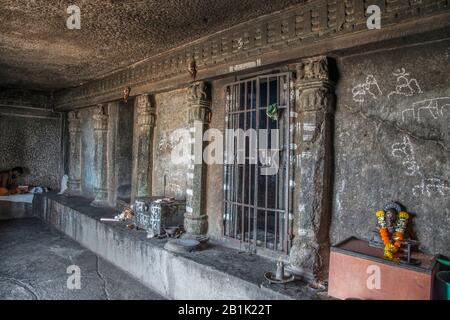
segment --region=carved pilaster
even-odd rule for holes
[[[94,190],[95,198],[91,205],[96,206],[108,206],[108,186],[107,163],[107,146],[108,124],[107,105],[98,105],[93,116],[94,122],[95,150],[95,183]]]
[[[151,188],[152,183],[153,143],[153,137],[156,120],[156,112],[154,107],[151,102],[150,96],[147,93],[136,97],[137,127],[137,148],[135,156],[136,166],[135,175],[136,175],[134,180],[136,185],[135,197],[148,197],[152,195]]]
[[[329,237],[329,227],[331,216],[331,195],[333,150],[332,145],[333,116],[335,105],[334,83],[330,80],[329,60],[323,56],[303,60],[297,67],[296,96],[296,107],[298,114],[294,139],[297,161],[294,172],[295,185],[297,186],[293,200],[296,211],[296,232],[290,254],[290,262],[293,269],[304,275],[307,280],[319,282],[327,278],[330,242]]]
[[[77,111],[69,111],[68,116],[69,142],[69,171],[68,188],[65,192],[66,195],[79,195],[81,192],[81,132],[79,115]]]
[[[189,123],[191,135],[191,159],[187,176],[186,205],[186,210],[184,222],[184,226],[188,235],[199,236],[206,235],[208,227],[207,216],[204,210],[205,179],[206,169],[203,159],[203,135],[209,124],[211,119],[211,103],[208,84],[204,82],[197,82],[190,86],[189,99]]]

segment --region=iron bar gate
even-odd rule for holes
[[[239,149],[239,142],[234,140],[237,135],[225,134],[224,173],[224,195],[223,224],[224,236],[239,242],[274,251],[288,253],[289,207],[289,125],[291,90],[289,73],[282,73],[262,76],[235,82],[227,86],[227,95],[225,121],[225,127],[229,133],[241,129],[245,134],[244,150]],[[259,133],[261,129],[267,129],[267,149],[274,148],[272,141],[273,129],[278,129],[278,170],[273,174],[265,175],[261,173],[267,166],[267,154],[260,149],[265,143],[259,139]],[[267,108],[276,106],[278,119],[273,119],[267,115]],[[249,129],[253,129],[257,134],[257,140],[254,145]],[[239,153],[244,155],[244,161],[238,161]],[[252,148],[256,148],[256,152],[252,152]]]

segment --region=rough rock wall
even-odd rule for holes
[[[331,237],[334,244],[352,235],[368,239],[377,222],[373,214],[390,200],[398,201],[412,214],[413,230],[424,251],[450,255],[450,138],[449,134],[450,114],[450,57],[450,41],[434,43],[346,57],[338,60],[340,78],[337,89],[337,106],[334,142],[336,155],[335,164],[334,198]]]
[[[164,193],[164,176],[166,176],[166,181],[165,192],[166,196],[175,197],[178,199],[185,199],[186,185],[186,177],[189,161],[188,155],[180,164],[174,163],[171,159],[171,152],[178,143],[185,144],[190,142],[182,138],[182,131],[176,129],[183,129],[188,131],[188,105],[187,101],[188,93],[187,88],[173,91],[163,93],[155,95],[155,101],[157,110],[156,121],[156,125],[154,134],[153,177],[152,195],[161,197]]]
[[[206,189],[206,204],[205,206],[208,217],[208,231],[209,235],[215,238],[222,238],[223,229],[222,224],[223,198],[223,165],[219,164],[212,164],[207,166]],[[212,84],[212,114],[210,127],[219,130],[224,134],[225,100],[225,91],[226,85],[234,81],[234,78],[228,78],[215,81]]]
[[[128,103],[120,102],[119,106],[117,124],[117,147],[115,151],[117,182],[117,198],[128,200],[131,196],[132,162],[133,131],[133,126],[134,110],[133,105],[134,101],[130,100]]]
[[[43,94],[34,95],[33,93],[7,90],[0,90],[0,170],[9,169],[16,166],[23,166],[30,172],[20,183],[30,185],[40,185],[59,190],[61,176],[62,155],[61,150],[61,116],[48,109],[48,101]]]

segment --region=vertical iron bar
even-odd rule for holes
[[[289,215],[289,193],[290,163],[290,109],[291,103],[290,99],[291,95],[290,80],[291,76],[289,73],[286,75],[287,89],[286,108],[287,121],[287,125],[285,125],[286,135],[286,147],[284,147],[285,151],[285,159],[286,163],[285,164],[286,168],[285,170],[286,174],[284,186],[285,188],[285,193],[284,197],[285,203],[285,212],[284,223],[285,227],[284,234],[284,247],[283,249],[285,253],[288,253],[289,248],[288,247],[288,241],[289,235],[288,237]]]
[[[257,149],[256,152],[256,162],[254,168],[254,197],[253,201],[254,207],[253,213],[254,217],[253,224],[254,235],[253,235],[255,249],[257,246],[257,233],[258,211],[258,181],[259,149],[259,135],[256,144]],[[255,117],[255,127],[258,133],[259,133],[260,108],[260,77],[256,77],[256,94]]]
[[[236,178],[237,180],[236,169],[236,143],[234,140],[234,135],[233,137],[233,201],[237,201],[237,199],[236,195],[237,191],[236,185],[237,187]],[[238,213],[237,214],[238,209],[237,205],[233,205],[234,218],[234,238],[237,239]],[[237,108],[237,106],[236,108],[238,98],[236,97],[238,92],[238,84],[235,84],[234,110],[235,112]],[[238,117],[238,113],[234,113],[233,116],[233,130],[237,129],[236,128],[236,117]]]
[[[243,125],[244,135],[244,162],[242,165],[242,187],[241,198],[242,204],[246,204],[245,203],[245,188],[246,156],[246,152],[247,152],[246,148],[245,133],[246,129],[247,107],[247,83],[243,81],[244,85],[244,113],[240,115],[244,117]],[[242,205],[242,209],[241,213],[242,217],[242,231],[240,231],[244,234],[242,236],[245,243],[245,207],[246,206]]]

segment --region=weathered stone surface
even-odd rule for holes
[[[304,0],[233,0],[212,2],[195,0],[136,1],[79,1],[75,2],[66,0],[57,3],[53,0],[45,0],[18,2],[14,0],[2,1],[0,13],[0,28],[3,32],[0,41],[0,64],[2,68],[0,72],[0,85],[28,86],[49,89],[56,89],[74,86],[108,73],[130,64],[174,47],[181,45],[255,17],[284,8],[290,5],[304,2]],[[70,30],[66,27],[67,11],[68,5],[79,5],[81,12],[81,30]]]
[[[175,254],[164,249],[167,240],[147,239],[145,230],[130,230],[126,228],[126,222],[106,223],[99,221],[101,217],[112,217],[115,213],[111,208],[93,208],[88,206],[88,202],[84,198],[70,199],[50,194],[37,197],[33,208],[37,215],[102,258],[112,263],[137,278],[160,294],[171,299],[239,300],[318,299],[317,291],[313,290],[300,281],[282,286],[268,285],[263,275],[268,270],[273,271],[276,265],[272,260],[258,256],[241,255],[239,251],[212,244],[207,250],[183,254],[179,253]]]
[[[164,298],[126,273],[53,228],[35,217],[24,219],[17,219],[6,221],[0,221],[0,230],[2,237],[0,248],[3,256],[0,262],[0,300],[116,300],[132,300],[136,299],[149,300],[158,300]],[[68,280],[71,275],[67,273],[68,267],[75,265],[80,268],[81,289],[68,289],[67,284]]]
[[[391,200],[401,202],[412,215],[413,235],[421,244],[422,250],[434,253],[450,254],[450,235],[448,227],[450,219],[450,135],[450,88],[449,67],[450,41],[441,42],[350,56],[343,56],[338,62],[341,77],[337,87],[337,104],[335,138],[336,162],[333,207],[332,242],[337,243],[352,235],[368,240],[376,222],[374,213]]]
[[[79,115],[81,122],[81,139],[82,151],[81,149],[82,164],[81,173],[82,171],[81,185],[82,195],[90,198],[94,198],[95,172],[95,158],[94,121],[93,117],[96,111],[96,107],[92,107],[79,110]]]
[[[92,81],[81,86],[58,92],[54,97],[58,109],[63,110],[74,104],[81,107],[120,98],[124,87],[131,86],[133,95],[149,92],[174,89],[191,80],[187,70],[188,62],[194,57],[198,68],[197,79],[203,80],[261,66],[269,66],[276,63],[322,54],[333,50],[346,49],[387,40],[399,41],[406,36],[433,31],[443,37],[449,36],[450,16],[450,7],[439,0],[425,1],[392,1],[381,7],[383,30],[368,30],[366,23],[366,4],[361,1],[313,0],[276,13],[258,18],[211,35],[196,42],[174,49],[162,55],[155,56],[113,73],[97,81]]]
[[[207,129],[211,120],[211,85],[204,82],[196,82],[191,85],[188,98],[189,108],[190,144],[191,144],[190,163],[187,173],[186,208],[184,227],[189,235],[206,235],[208,227],[207,215],[205,211],[206,173],[206,166],[203,152],[205,144],[203,140],[204,133]]]
[[[212,238],[219,239],[223,238],[222,222],[223,216],[223,176],[224,170],[222,164],[207,164],[207,170],[205,194],[205,208],[208,219],[208,235]],[[211,82],[212,98],[212,107],[210,128],[214,128],[224,134],[225,118],[224,105],[224,101],[226,101],[226,85],[234,81],[234,78],[226,78]]]
[[[329,228],[331,217],[331,195],[333,149],[332,145],[333,115],[335,106],[334,89],[334,84],[331,79],[329,58],[323,56],[304,60],[298,64],[296,87],[297,92],[296,109],[298,113],[294,143],[297,162],[294,171],[295,187],[293,205],[297,221],[293,246],[290,251],[290,263],[293,269],[297,270],[310,280],[318,281],[326,280],[329,252]]]
[[[189,164],[189,157],[188,153],[190,149],[189,140],[188,113],[189,107],[187,99],[188,93],[188,89],[185,88],[177,90],[156,94],[155,97],[157,112],[157,121],[155,129],[154,162],[153,188],[153,195],[161,196],[165,194],[167,196],[182,200],[186,199],[186,190],[187,172]],[[177,152],[177,150],[181,151],[178,161],[174,161],[172,154]]]
[[[136,184],[133,198],[140,197],[148,197],[152,195],[152,189],[151,191],[152,181],[153,153],[153,145],[154,129],[156,122],[155,112],[156,112],[149,95],[145,94],[137,97],[135,109],[137,114],[135,123],[136,127],[135,131],[137,136],[134,140],[136,142],[134,158],[135,167],[133,183]]]
[[[41,185],[55,189],[59,189],[62,174],[61,161],[62,156],[61,147],[61,116],[47,108],[46,99],[41,95],[35,96],[33,93],[1,89],[0,95],[0,170],[4,170],[19,166],[26,168],[27,175],[19,180],[20,184],[33,185]]]
[[[116,118],[110,118],[110,121],[115,121],[116,133],[111,133],[110,144],[114,143],[114,148],[111,157],[113,157],[115,164],[114,178],[115,182],[113,186],[111,186],[110,193],[114,193],[116,199],[130,202],[132,186],[132,163],[134,115],[133,100],[131,99],[126,103],[123,101],[117,102],[117,111]]]
[[[77,111],[72,111],[68,113],[69,141],[69,157],[68,161],[69,165],[69,178],[67,184],[68,188],[65,193],[68,195],[77,195],[81,194],[81,131],[80,120],[79,115]]]
[[[94,206],[104,206],[109,205],[108,198],[108,176],[107,172],[108,168],[107,149],[108,145],[107,141],[108,131],[108,114],[107,105],[99,105],[96,109],[94,116],[94,125],[95,147],[95,182],[94,191],[95,199],[91,204]]]

